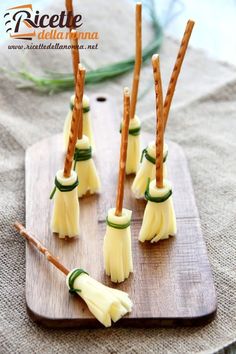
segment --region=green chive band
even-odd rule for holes
[[[84,161],[88,160],[92,158],[92,148],[90,147],[87,149],[79,149],[77,148],[75,149],[74,158],[75,161]]]
[[[140,125],[139,127],[131,129],[129,129],[129,135],[136,136],[140,135],[141,127]]]
[[[72,294],[75,294],[77,292],[81,292],[81,289],[77,289],[73,288],[74,281],[75,281],[77,277],[84,273],[85,274],[90,275],[87,272],[82,269],[75,269],[71,274],[68,281],[69,288],[69,292]]]
[[[83,113],[88,113],[90,110],[90,106],[86,106],[88,107],[83,107]],[[74,104],[72,103],[70,103],[70,108],[72,112],[74,108]]]
[[[106,219],[106,221],[107,225],[113,228],[118,229],[124,229],[130,226],[130,220],[128,223],[124,224],[119,224],[113,223],[108,220],[108,216]]]
[[[129,129],[129,135],[136,136],[140,135],[141,127],[140,125],[139,127],[131,129]],[[121,128],[123,127],[120,127],[120,134],[121,132]]]
[[[92,158],[92,148],[90,147],[87,149],[80,149],[76,148],[75,150],[74,157],[75,164],[74,162],[74,169],[75,171],[76,163],[79,161],[84,161],[88,160]]]
[[[154,197],[150,195],[149,190],[150,179],[148,179],[148,182],[146,190],[144,196],[145,194],[145,198],[148,202],[149,201],[157,203],[161,203],[167,200],[172,194],[172,190],[169,190],[164,196],[158,197]]]
[[[62,192],[69,192],[75,189],[79,184],[78,177],[77,178],[75,182],[71,185],[63,185],[58,181],[56,177],[55,178],[55,186],[53,190],[50,195],[50,199],[52,199],[56,191],[56,189],[57,189]]]
[[[140,162],[142,163],[144,155],[145,155],[145,157],[147,160],[153,164],[157,163],[156,162],[156,158],[153,158],[148,152],[147,148],[145,148],[142,152]],[[166,160],[168,155],[168,150],[165,155],[163,157],[163,164]]]

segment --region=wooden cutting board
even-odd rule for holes
[[[127,177],[125,189],[124,207],[134,210],[131,224],[134,272],[124,283],[117,285],[112,283],[104,273],[102,247],[106,224],[105,220],[108,208],[115,206],[115,198],[117,178],[120,137],[119,131],[120,117],[113,100],[109,96],[91,97],[91,112],[96,142],[95,160],[102,182],[102,195],[89,196],[80,200],[80,213],[81,235],[78,239],[64,240],[50,233],[50,224],[53,202],[48,199],[53,186],[56,171],[62,167],[64,154],[61,134],[39,142],[26,151],[26,227],[38,237],[61,261],[68,268],[80,267],[85,269],[91,276],[108,285],[128,292],[134,304],[133,311],[115,325],[145,327],[187,325],[189,326],[200,325],[210,322],[215,316],[217,307],[215,290],[202,232],[189,171],[182,148],[173,142],[169,142],[168,174],[173,186],[173,197],[177,220],[178,233],[176,237],[154,244],[137,242],[146,201],[134,199],[130,192],[133,177]],[[48,263],[32,246],[26,244],[26,300],[28,312],[33,320],[51,327],[96,327],[100,325],[87,308],[86,304],[77,296],[70,295],[65,283],[65,276]],[[143,147],[149,141],[154,139],[154,135],[142,133]]]

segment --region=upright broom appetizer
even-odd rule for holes
[[[70,136],[63,170],[58,171],[55,178],[55,187],[49,199],[55,198],[51,224],[52,233],[58,233],[60,238],[79,236],[79,213],[78,190],[77,188],[78,184],[78,177],[76,172],[72,170],[72,165],[78,134],[79,117],[81,113],[82,107],[83,83],[84,82],[85,70],[80,64],[77,75],[75,105],[73,111],[71,126]]]
[[[93,152],[95,149],[95,144],[94,135],[92,129],[91,117],[90,112],[90,107],[89,98],[88,96],[84,94],[82,103],[83,105],[83,112],[82,110],[83,116],[83,134],[87,136],[91,145],[93,149]],[[64,125],[63,135],[64,141],[64,146],[66,147],[68,143],[70,127],[74,105],[75,97],[74,95],[71,96],[70,105],[70,109],[67,115]]]
[[[85,302],[91,312],[99,322],[101,322],[105,327],[109,327],[112,325],[112,321],[116,322],[126,314],[132,310],[132,302],[127,293],[119,290],[110,288],[91,278],[87,272],[82,269],[77,268],[70,271],[53,256],[48,249],[43,246],[38,240],[23,227],[20,223],[16,222],[14,226],[21,236],[27,240],[39,250],[47,259],[51,263],[59,270],[66,275],[66,284],[68,287],[70,293],[79,295]]]
[[[146,240],[151,240],[151,242],[156,242],[162,239],[165,239],[176,234],[176,221],[172,198],[172,188],[170,182],[163,178],[163,154],[164,132],[163,100],[162,89],[162,84],[160,70],[159,55],[154,55],[152,59],[154,79],[155,83],[156,105],[156,119],[157,123],[156,128],[156,178],[149,183],[145,193],[145,197],[148,202],[145,209],[143,220],[139,236],[139,240],[143,242]]]
[[[74,169],[77,173],[79,181],[78,190],[78,196],[80,197],[84,195],[88,192],[91,194],[100,192],[100,181],[94,162],[92,158],[92,148],[89,140],[87,136],[83,134],[83,115],[82,110],[79,110],[78,138],[74,155]],[[84,90],[84,76],[83,81],[80,88],[82,97]]]
[[[92,130],[89,100],[88,96],[83,95],[83,134],[87,136],[91,145],[92,145],[93,149],[95,148],[94,140],[94,136]],[[74,76],[75,83],[76,83],[77,73],[78,64],[80,63],[80,59],[78,45],[78,40],[76,36],[76,31],[72,28],[70,29],[71,37],[71,45],[72,61]],[[69,139],[70,129],[75,98],[72,94],[70,101],[70,109],[66,117],[63,130],[63,134],[64,144],[65,148],[67,148]],[[67,12],[73,12],[73,7],[72,0],[66,0],[66,6]]]
[[[141,161],[142,163],[134,180],[132,186],[132,191],[136,198],[143,198],[147,184],[148,179],[155,179],[155,165],[156,155],[155,142],[151,142],[143,151]],[[177,81],[182,65],[188,45],[194,24],[190,19],[187,23],[185,31],[183,36],[178,54],[176,60],[169,83],[168,88],[165,99],[164,106],[164,129],[166,128],[167,122],[172,100],[173,98]],[[168,153],[168,146],[164,142],[163,163],[164,161],[163,170],[164,178],[167,174],[166,169],[166,161]]]
[[[133,272],[132,252],[131,245],[131,236],[130,225],[132,212],[124,208],[123,207],[124,186],[125,176],[125,171],[127,152],[128,134],[130,115],[130,98],[129,91],[126,87],[124,91],[124,122],[122,130],[121,139],[119,170],[118,185],[117,190],[116,207],[108,210],[106,234],[105,234],[103,247],[105,270],[106,274],[111,277],[112,282],[122,282],[128,277],[130,272]]]
[[[136,107],[138,92],[140,73],[142,61],[142,4],[137,2],[136,7],[136,45],[135,64],[134,68],[132,90],[131,96],[130,119],[128,141],[127,157],[126,166],[126,174],[136,173],[138,168],[140,157],[140,135],[141,125],[140,121],[138,117],[135,113],[136,111]]]

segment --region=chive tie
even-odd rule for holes
[[[55,176],[55,186],[52,191],[50,195],[50,199],[54,199],[53,198],[56,191],[56,189],[57,189],[62,192],[69,192],[76,188],[79,185],[78,176],[76,180],[73,184],[69,185],[65,185],[67,186],[61,184],[57,179]]]
[[[149,192],[150,178],[149,178],[147,183],[147,187],[145,193],[145,198],[148,202],[149,201],[156,203],[161,203],[165,201],[172,195],[172,191],[171,189],[164,195],[160,197],[155,197],[151,196],[151,194]]]
[[[85,274],[90,275],[87,272],[82,269],[78,269],[80,268],[76,269],[71,273],[71,274],[68,281],[69,288],[69,292],[72,294],[75,294],[77,292],[81,292],[81,289],[77,289],[73,288],[74,281],[75,281],[77,277],[78,277],[82,274],[84,273]]]

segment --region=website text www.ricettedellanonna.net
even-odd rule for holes
[[[43,50],[52,49],[61,50],[72,49],[72,47],[69,43],[68,45],[64,44],[57,43],[53,44],[53,43],[46,44],[42,43],[38,44],[32,44],[26,44],[25,45],[21,44],[18,45],[14,44],[8,45],[8,49],[19,50]],[[94,44],[81,44],[77,46],[76,47],[80,50],[88,49],[89,50],[94,50],[98,49],[98,43]]]

